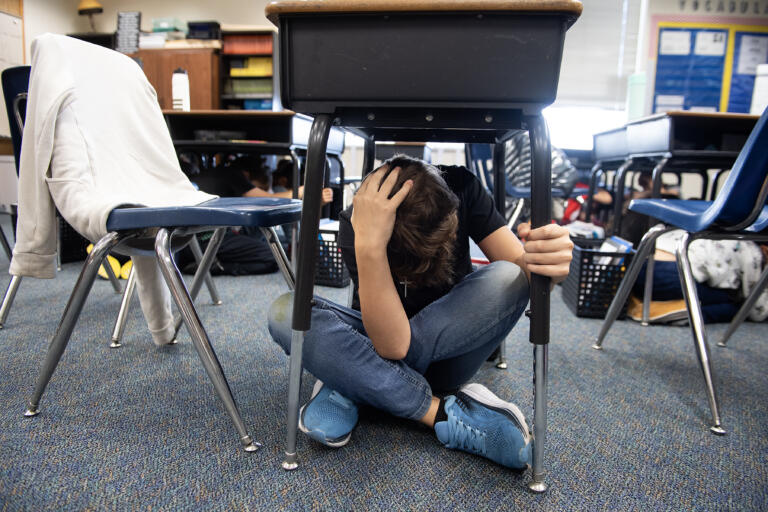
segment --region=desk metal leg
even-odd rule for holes
[[[373,169],[375,162],[375,141],[373,137],[368,137],[364,139],[364,148],[362,170],[362,176],[364,177],[374,170]]]
[[[316,246],[319,229],[319,214],[327,143],[332,121],[331,115],[321,114],[315,117],[309,136],[305,175],[305,183],[297,259],[300,264],[297,269],[292,321],[292,337],[289,370],[289,380],[286,448],[283,469],[292,470],[298,467],[296,444],[297,440],[298,418],[302,368],[302,356],[304,333],[311,328],[311,308],[316,260]]]
[[[298,192],[299,188],[297,184],[300,182],[300,172],[301,162],[299,157],[295,150],[292,149],[290,154],[293,165],[292,170],[293,177],[292,180],[292,199],[298,199]],[[291,253],[291,264],[293,272],[295,273],[297,268],[298,238],[299,224],[294,222],[291,226],[291,239],[290,243]]]
[[[530,342],[534,344],[534,373],[533,377],[534,393],[533,441],[532,460],[532,478],[528,485],[532,492],[541,493],[546,491],[544,460],[544,453],[546,440],[547,418],[547,351],[549,340],[550,306],[550,278],[532,273],[530,292],[531,315]],[[542,115],[524,118],[530,132],[532,167],[531,219],[533,229],[550,223],[551,218],[551,153],[548,128]]]
[[[494,202],[499,213],[506,219],[506,184],[505,161],[505,142],[494,143],[492,152],[494,181],[493,186]],[[497,359],[495,364],[498,369],[507,369],[506,354],[506,344],[503,340],[497,350]],[[518,217],[525,201],[521,198],[518,202],[516,211]],[[512,229],[515,217],[509,225]]]
[[[652,172],[652,191],[651,198],[657,198],[661,197],[662,175],[667,164],[670,158],[666,157],[657,163]]]
[[[624,196],[624,192],[627,173],[635,161],[631,158],[628,158],[619,168],[616,173],[614,191],[614,201],[613,224],[612,230],[610,234],[620,234]]]
[[[709,175],[707,169],[703,169],[698,172],[702,179],[702,187],[701,200],[707,200],[707,193],[709,186]]]

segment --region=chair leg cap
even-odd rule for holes
[[[36,407],[30,407],[25,410],[24,415],[26,417],[33,417],[39,414],[40,410]]]
[[[603,348],[602,346],[597,344],[593,344],[591,347],[592,349],[599,350],[603,350]]]
[[[546,492],[548,487],[546,483],[541,481],[532,481],[528,483],[528,488],[532,493],[540,494]]]
[[[721,341],[719,341],[718,343],[717,341],[717,346],[722,347],[727,347],[727,344]],[[0,326],[1,329],[3,327],[1,326]]]
[[[118,341],[120,340],[114,340],[114,338],[109,346],[111,348],[119,348],[123,345]]]
[[[716,426],[711,426],[710,429],[711,432],[716,435],[722,436],[727,434],[727,431],[717,424]]]

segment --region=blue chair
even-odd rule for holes
[[[225,227],[240,226],[259,227],[271,234],[267,239],[288,281],[289,287],[293,287],[294,279],[273,227],[298,221],[301,213],[301,201],[277,198],[220,198],[190,207],[146,208],[115,208],[107,218],[107,227],[110,232],[97,242],[85,262],[48,350],[34,390],[24,416],[38,415],[40,399],[66,347],[101,264],[109,251],[116,250],[125,254],[145,253],[153,248],[166,283],[190,333],[193,343],[206,371],[234,424],[244,449],[249,452],[257,450],[260,445],[252,440],[241,417],[222,369],[195,309],[191,296],[173,259],[173,253],[188,243],[195,233],[217,229],[209,245],[215,249],[207,250],[200,267],[209,268],[217,247],[223,236]]]
[[[494,188],[492,168],[492,145],[475,143],[465,145],[465,157],[468,167],[480,180],[488,191],[493,194]],[[522,211],[525,200],[531,199],[531,191],[530,186],[514,186],[510,181],[506,174],[504,186],[507,198],[514,201],[504,214],[510,228],[515,225]],[[566,194],[564,190],[557,187],[552,187],[552,199],[561,199],[574,198],[589,193],[588,187],[576,187],[570,194]]]
[[[765,202],[768,197],[768,108],[761,116],[746,142],[717,198],[713,201],[653,199],[633,200],[628,209],[657,219],[664,224],[651,229],[643,238],[610,307],[593,348],[600,350],[606,334],[618,316],[636,280],[643,263],[648,260],[647,274],[653,275],[652,265],[655,242],[659,235],[672,229],[681,229],[686,232],[676,250],[677,263],[698,357],[704,377],[712,418],[710,431],[721,435],[726,433],[722,426],[713,380],[708,347],[701,310],[687,252],[690,243],[697,238],[750,240],[761,241],[768,240],[768,207]],[[768,278],[768,272],[764,272],[756,288],[747,300],[753,302]],[[746,315],[748,308],[746,303],[732,324],[727,337],[737,327]]]
[[[33,41],[33,66],[41,65],[31,73],[30,105],[51,98],[41,93],[49,84],[35,81],[49,72],[59,72],[73,84],[67,90],[78,95],[66,108],[78,114],[77,121],[82,133],[137,132],[137,137],[88,138],[101,142],[104,148],[129,154],[145,150],[154,152],[151,158],[120,168],[121,177],[140,181],[141,185],[122,189],[115,191],[120,199],[116,206],[93,213],[105,216],[103,234],[86,259],[49,347],[25,413],[29,417],[38,415],[41,398],[65,350],[99,269],[108,253],[114,251],[133,257],[155,257],[160,271],[158,276],[167,286],[189,332],[192,342],[217,394],[233,422],[242,446],[250,453],[258,448],[246,429],[225,376],[194,306],[191,296],[174,261],[174,253],[192,241],[196,233],[213,230],[214,234],[200,264],[192,286],[194,292],[213,260],[226,228],[236,226],[259,227],[264,233],[290,287],[294,287],[294,278],[283,250],[274,231],[274,226],[298,222],[303,204],[298,200],[273,198],[221,198],[204,201],[208,196],[192,193],[179,168],[170,138],[154,93],[136,64],[121,54],[62,36],[46,34]],[[81,140],[64,137],[53,141],[52,155],[64,152],[68,158],[57,168],[55,160],[36,162],[38,166],[22,166],[20,178],[25,180],[42,165],[48,165],[53,179],[59,174],[78,177],[79,165],[66,165],[71,162],[84,162],[82,169],[108,177],[116,164],[111,158],[98,158],[76,143]],[[161,186],[168,183],[167,189],[152,189],[156,193],[170,196],[167,202],[176,206],[142,207],[142,188]],[[30,109],[25,132],[49,125],[49,118],[35,119],[38,125],[30,124],[34,110]],[[65,134],[73,118],[63,116],[61,107],[55,126]],[[72,185],[67,196],[54,194],[49,186],[50,200],[70,200],[79,190]],[[79,179],[69,183],[80,183],[89,194],[103,191]],[[153,280],[151,289],[166,292],[163,282]],[[109,95],[91,93],[106,87],[113,87]],[[177,191],[190,203],[205,202],[187,205],[174,196]],[[110,105],[131,106],[110,111]],[[24,208],[32,207],[33,202],[20,205]],[[39,201],[50,210],[50,203]],[[152,179],[162,175],[168,180]],[[25,140],[24,155],[29,150]],[[40,110],[44,103],[33,106]],[[39,185],[33,178],[29,183]]]

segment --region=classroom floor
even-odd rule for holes
[[[766,324],[745,323],[724,350],[712,344],[712,357],[727,436],[715,437],[707,429],[709,411],[688,327],[646,327],[627,321],[617,323],[599,353],[589,347],[601,321],[575,318],[562,302],[559,288],[552,294],[548,443],[546,449],[549,491],[541,496],[527,492],[528,475],[509,471],[478,457],[444,449],[426,428],[364,408],[350,444],[336,451],[299,437],[301,468],[289,474],[281,469],[287,389],[287,358],[269,338],[265,324],[266,307],[286,289],[279,275],[215,278],[225,305],[214,308],[203,290],[199,310],[248,427],[265,448],[249,455],[240,450],[235,431],[217,398],[186,333],[175,347],[154,348],[135,302],[131,310],[123,348],[109,349],[109,338],[120,299],[105,280],[96,282],[72,340],[42,400],[40,416],[29,420],[21,414],[80,265],[67,263],[54,280],[24,279],[0,341],[0,510],[162,509],[251,510],[762,510],[768,505],[768,353]],[[509,370],[501,371],[488,364],[475,377],[504,398],[517,402],[530,419],[532,399],[532,348],[527,341],[528,321],[525,317],[507,340]],[[318,293],[344,303],[345,289],[317,288]],[[0,255],[0,287],[7,285],[7,259]],[[305,376],[301,400],[308,398],[314,378]],[[713,341],[727,326],[708,326]]]

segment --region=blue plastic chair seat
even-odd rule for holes
[[[258,198],[238,197],[236,198],[218,198],[194,206],[174,207],[123,207],[114,209],[107,218],[107,231],[118,231],[140,229],[151,227],[205,227],[228,226],[267,227],[300,221],[302,202],[298,200],[279,198]]]
[[[643,199],[641,200],[634,200],[629,204],[629,209],[634,212],[647,215],[668,224],[690,232],[698,232],[711,228],[715,219],[713,215],[706,215],[714,201],[667,199]],[[758,219],[746,230],[752,232],[760,232],[768,227],[768,205],[762,209]]]

